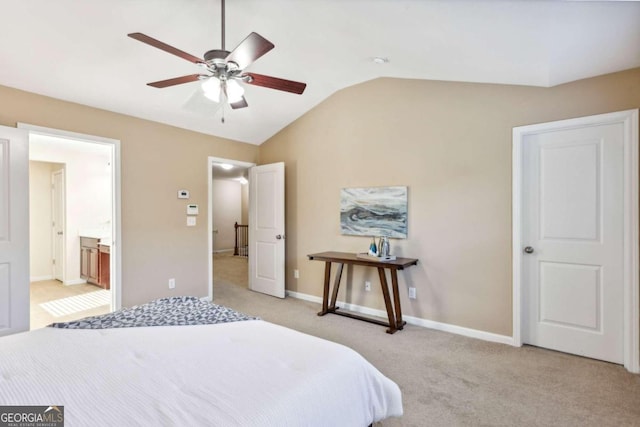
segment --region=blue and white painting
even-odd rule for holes
[[[386,236],[394,238],[407,238],[407,186],[393,186],[391,187],[347,188],[341,190],[341,203],[340,220],[341,234],[365,236]]]

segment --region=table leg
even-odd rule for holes
[[[318,316],[322,316],[328,313],[329,292],[330,278],[331,266],[331,262],[328,260],[325,264],[324,287],[323,292],[323,296],[322,311],[318,312]]]
[[[341,280],[341,277],[344,265],[343,263],[339,263],[338,265],[338,269],[337,269],[333,288],[331,301],[329,307],[329,311],[335,311],[336,309],[336,304],[337,296]]]
[[[392,287],[395,309],[395,321],[397,329],[402,330],[405,323],[402,318],[401,304],[399,294],[397,273],[397,269],[393,268],[391,270]]]
[[[379,275],[388,318],[389,322],[389,329],[385,332],[392,334],[397,331],[396,323],[392,305],[391,303],[389,291],[385,273],[384,268],[378,268]]]

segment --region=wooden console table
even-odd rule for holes
[[[401,258],[391,261],[382,262],[369,260],[357,257],[357,254],[341,252],[323,252],[307,255],[310,260],[325,261],[325,271],[322,310],[317,315],[322,316],[331,313],[357,319],[384,326],[388,326],[387,333],[392,334],[401,329],[407,323],[403,321],[398,286],[397,271],[416,264],[418,259]],[[343,268],[345,264],[377,268],[388,318],[388,323],[378,320],[343,311],[337,311],[336,301],[341,279]],[[331,300],[329,300],[331,267],[332,263],[338,264],[334,285],[331,294]],[[392,305],[385,269],[390,269],[393,300]]]

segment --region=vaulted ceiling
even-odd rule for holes
[[[364,0],[226,0],[226,49],[231,50],[253,30],[275,44],[275,48],[250,66],[247,71],[308,83],[302,96],[246,84],[247,108],[236,110],[218,108],[214,103],[189,104],[190,97],[200,89],[198,81],[162,89],[151,88],[145,83],[201,72],[196,65],[127,37],[128,33],[141,32],[201,58],[206,50],[221,48],[220,0],[6,0],[0,6],[3,22],[0,40],[0,84],[11,87],[192,130],[259,145],[338,90],[376,77],[390,77],[541,86],[545,87],[640,66],[640,1],[595,1]],[[380,64],[373,62],[374,57],[388,58],[388,62]]]

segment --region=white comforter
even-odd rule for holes
[[[397,385],[383,375],[356,352],[346,347],[263,321],[253,320],[225,324],[90,330],[72,330],[47,328],[0,339],[0,405],[64,405],[66,426],[288,426],[346,426],[363,427],[390,416],[402,416],[401,394]]]

